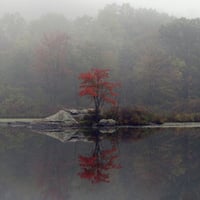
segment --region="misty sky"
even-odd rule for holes
[[[43,14],[50,12],[54,12],[64,14],[66,17],[71,18],[84,15],[84,14],[93,15],[97,13],[97,10],[102,9],[106,4],[115,3],[120,4],[125,3],[129,3],[136,8],[140,7],[145,8],[152,8],[162,12],[166,12],[171,15],[174,15],[180,17],[188,17],[192,18],[196,17],[200,17],[200,0],[125,0],[127,1],[119,0],[0,0],[0,14],[18,12],[22,14],[22,16],[30,18],[37,18]]]

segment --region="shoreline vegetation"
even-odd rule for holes
[[[55,114],[45,118],[0,118],[0,126],[23,127],[43,129],[68,128],[88,128],[108,127],[110,126],[113,127],[168,127],[168,123],[170,127],[180,127],[181,123],[185,123],[200,122],[200,113],[166,113],[162,114],[153,112],[143,107],[137,107],[133,108],[126,107],[122,108],[112,108],[102,111],[100,116],[100,120],[107,119],[113,119],[116,123],[112,125],[101,125],[95,122],[94,110],[90,109],[82,109],[83,113],[80,114],[79,110],[73,109],[68,109],[68,111],[60,111]],[[69,113],[69,119],[65,119],[65,113]],[[74,118],[76,121],[73,122]],[[191,125],[188,127],[192,127]],[[59,116],[62,115],[62,117]]]
[[[162,112],[150,111],[152,110],[147,108],[141,107],[136,107],[132,108],[126,107],[125,108],[117,109],[111,109],[104,112],[103,117],[108,118],[112,118],[119,122],[117,123],[120,125],[149,125],[156,124],[158,125],[166,123],[177,123],[196,122],[200,122],[200,114],[199,112],[195,113],[191,112],[171,112],[173,111],[167,112]]]

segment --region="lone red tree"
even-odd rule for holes
[[[95,118],[98,122],[101,107],[105,104],[103,103],[109,103],[115,106],[117,102],[116,102],[115,98],[117,94],[113,91],[119,84],[112,82],[108,81],[110,69],[92,69],[88,72],[80,74],[79,79],[82,81],[80,85],[80,96],[87,96],[93,100],[94,101],[95,111]]]

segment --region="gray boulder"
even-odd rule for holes
[[[69,125],[69,126],[73,125],[77,125],[78,123],[72,116],[70,113],[63,110],[60,110],[60,111],[50,116],[45,118],[43,121],[46,122],[61,122],[65,124],[65,125]]]
[[[76,109],[69,109],[65,112],[69,112],[71,115],[75,115],[80,114],[80,111]]]
[[[85,116],[88,116],[92,114],[90,113],[92,113],[94,109],[89,108],[87,109],[66,109],[65,111],[71,114],[71,115],[75,120],[79,121],[83,120]]]

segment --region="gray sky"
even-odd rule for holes
[[[174,15],[180,17],[185,16],[183,17],[188,17],[192,18],[196,17],[200,17],[200,0],[125,0],[127,1],[119,0],[0,0],[0,14],[18,12],[22,14],[22,16],[30,18],[37,18],[41,15],[48,12],[52,12],[61,13],[70,18],[80,16],[85,14],[92,15],[96,14],[97,10],[101,9],[107,4],[112,3],[116,3],[120,4],[125,3],[129,3],[136,8],[140,7],[145,8],[152,8],[162,12],[166,12],[171,15]]]

